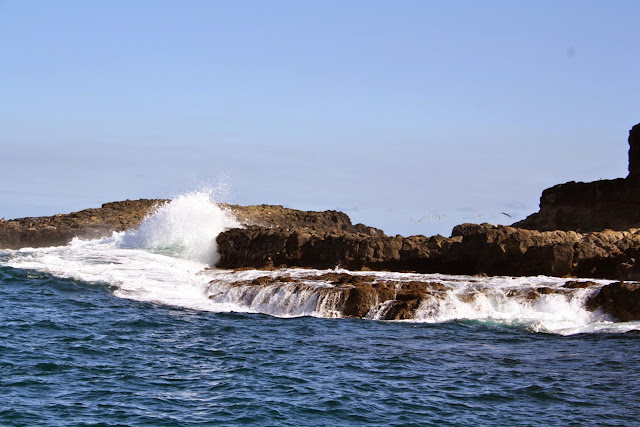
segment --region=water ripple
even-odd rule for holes
[[[86,283],[1,268],[0,285],[0,425],[284,425],[498,425],[635,424],[640,416],[640,397],[634,377],[640,369],[639,334],[583,334],[566,337],[532,333],[523,328],[470,321],[455,321],[438,324],[389,323],[355,319],[279,318],[255,314],[211,313],[114,298],[108,285]]]

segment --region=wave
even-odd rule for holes
[[[565,335],[598,332],[623,332],[640,329],[640,322],[615,322],[603,313],[587,311],[585,301],[600,287],[610,281],[598,280],[595,287],[579,289],[568,289],[564,286],[566,279],[545,276],[529,277],[480,277],[382,272],[355,272],[341,269],[330,270],[281,269],[273,271],[248,270],[239,272],[229,271],[212,271],[207,273],[212,279],[208,284],[207,293],[213,302],[239,307],[244,311],[263,313],[282,317],[311,316],[332,318],[343,317],[348,293],[349,286],[339,286],[323,278],[330,274],[344,274],[366,277],[378,284],[393,283],[399,295],[403,287],[419,282],[427,288],[431,287],[436,290],[423,299],[407,321],[411,322],[434,323],[469,320],[525,328],[533,332],[545,332]],[[397,299],[374,302],[363,318],[373,320],[386,320]],[[266,283],[256,287],[256,281]],[[261,280],[267,277],[274,280]]]
[[[410,283],[438,284],[437,288],[430,289],[405,319],[412,322],[438,323],[464,320],[522,327],[531,331],[564,334],[599,332],[624,332],[640,328],[640,322],[616,323],[601,313],[586,311],[585,300],[607,281],[596,281],[597,285],[582,289],[565,289],[565,279],[546,277],[480,277],[380,272],[350,272],[343,270],[284,269],[272,271],[255,270],[237,271],[209,269],[217,261],[216,238],[221,231],[240,225],[230,212],[214,202],[209,191],[182,194],[149,214],[138,228],[96,240],[75,239],[67,246],[44,248],[27,248],[2,253],[0,264],[16,268],[38,270],[59,277],[110,284],[116,297],[215,312],[238,312],[261,313],[283,317],[309,316],[324,317],[348,317],[345,307],[354,286],[329,280],[327,274],[345,274],[366,277],[375,285],[393,287],[393,296],[384,298],[374,295],[362,317],[372,320],[385,320],[398,307],[399,295]],[[551,291],[540,293],[541,287]]]
[[[145,218],[140,227],[131,231],[115,235],[119,247],[124,248],[137,249],[142,248],[169,255],[215,265],[219,258],[216,245],[216,238],[218,234],[227,229],[241,226],[232,214],[213,201],[210,192],[202,191],[181,195],[161,206]]]

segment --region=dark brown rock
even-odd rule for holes
[[[628,280],[640,279],[640,230],[577,233],[572,231],[540,231],[485,224],[462,224],[455,227],[450,238],[439,236],[387,236],[379,230],[359,224],[352,225],[348,216],[335,211],[305,212],[276,206],[264,205],[247,207],[226,205],[233,212],[246,221],[259,224],[222,232],[217,239],[221,258],[218,268],[272,268],[281,266],[327,268],[338,266],[354,270],[385,270],[459,274],[580,276]],[[66,244],[75,236],[87,238],[101,237],[139,225],[143,218],[165,200],[139,200],[103,204],[101,208],[48,217],[11,220],[0,223],[0,247],[48,246]]]
[[[606,229],[617,230],[626,230],[632,228],[640,228],[640,123],[631,129],[629,136],[629,177],[609,180],[601,180],[593,182],[570,182],[554,186],[543,191],[540,201],[540,210],[521,221],[514,223],[514,227],[544,231],[557,230],[572,230],[582,232],[602,231]]]
[[[640,275],[640,269],[635,267],[640,249],[640,230],[577,233],[572,231],[540,231],[485,224],[462,224],[455,227],[451,238],[415,236],[408,237],[371,235],[343,231],[326,233],[306,229],[301,232],[277,227],[250,226],[243,229],[234,229],[221,233],[217,238],[221,259],[217,267],[226,268],[250,267],[267,268],[275,266],[326,268],[338,266],[354,270],[370,269],[375,270],[411,271],[427,273],[435,272],[457,274],[524,275],[576,276],[618,279],[629,279]]]
[[[294,279],[286,276],[263,276],[250,280],[234,282],[230,286],[243,288],[243,294],[246,298],[245,302],[249,305],[261,289],[267,286],[283,286],[289,292],[311,291],[320,295],[331,293],[337,306],[335,306],[341,317],[364,318],[374,311],[380,320],[402,320],[415,319],[415,313],[425,297],[444,298],[445,292],[450,288],[443,284],[436,282],[422,282],[418,281],[404,282],[378,279],[374,276],[368,275],[357,275],[346,273],[327,273],[320,275],[299,276]],[[334,287],[328,288],[319,288],[306,284],[305,281],[313,282],[324,281],[331,283]],[[210,299],[218,298],[218,294],[213,294]]]
[[[379,304],[388,300],[392,300],[394,296],[394,289],[390,286],[386,284],[359,283],[345,291],[348,295],[345,301],[342,312],[345,317],[356,317],[360,318],[365,317],[370,310]]]
[[[587,303],[587,308],[591,310],[599,309],[620,321],[627,321],[640,320],[640,284],[634,283],[617,282],[603,286],[598,293],[590,298]]]
[[[122,231],[139,225],[147,214],[153,209],[167,200],[157,200],[141,199],[107,203],[103,204],[101,208],[88,209],[68,214],[59,214],[49,217],[30,217],[10,220],[0,223],[0,248],[17,249],[24,247],[37,247],[56,246],[68,244],[74,237],[89,238],[96,238],[109,236],[113,231]]]
[[[587,288],[599,285],[595,282],[591,281],[578,281],[574,280],[572,281],[567,281],[562,287],[562,288],[571,289],[578,289]]]
[[[629,164],[628,168],[629,172],[628,178],[634,178],[640,176],[640,124],[636,124],[631,130],[630,129],[628,142],[629,142]]]
[[[269,228],[276,228],[286,231],[295,231],[300,234],[315,233],[330,233],[335,234],[344,232],[362,234],[372,236],[385,236],[384,231],[361,224],[353,225],[348,215],[342,212],[330,210],[321,212],[296,210],[277,205],[256,205],[246,206],[222,204],[222,206],[230,209],[239,221],[244,224]]]

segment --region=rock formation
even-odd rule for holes
[[[359,232],[336,230],[286,229],[274,224],[270,227],[252,225],[242,229],[232,229],[220,234],[217,240],[221,258],[217,267],[226,268],[250,267],[263,268],[286,266],[321,268],[332,268],[338,265],[353,270],[384,270],[432,273],[504,275],[537,275],[593,277],[631,280],[640,279],[640,268],[635,268],[635,261],[640,255],[640,229],[586,233],[559,231],[544,232],[485,224],[463,224],[455,227],[451,238],[415,236],[408,237],[383,235],[378,229],[374,235]]]
[[[630,130],[628,142],[630,147],[629,150],[629,168],[628,166],[629,173],[628,178],[634,179],[640,177],[640,124],[637,124]]]
[[[570,182],[552,187],[543,191],[540,201],[540,210],[521,221],[514,223],[514,227],[543,231],[558,230],[585,232],[600,231],[605,229],[620,230],[626,230],[632,228],[640,228],[640,123],[631,129],[629,135],[629,175],[625,178],[609,180],[601,180],[593,182]]]
[[[221,258],[217,266],[221,268],[269,268],[281,266],[296,267],[332,268],[338,266],[354,270],[385,270],[459,274],[575,276],[630,280],[640,280],[640,156],[640,124],[630,131],[629,177],[586,183],[569,183],[556,186],[543,192],[540,212],[510,227],[485,224],[462,224],[455,227],[451,237],[435,236],[388,236],[380,230],[360,224],[353,225],[347,215],[338,211],[307,212],[270,205],[248,206],[225,205],[246,227],[224,231],[216,237]],[[61,245],[68,243],[73,237],[96,238],[137,226],[152,209],[167,200],[138,200],[108,203],[99,208],[50,217],[16,219],[0,223],[0,248]]]
[[[584,308],[591,311],[598,311],[620,321],[640,320],[640,284],[617,282],[606,285],[599,284],[592,281],[567,281],[562,285],[554,287],[522,284],[515,288],[497,291],[482,280],[467,277],[463,279],[469,286],[462,288],[456,287],[450,282],[411,280],[396,280],[371,274],[325,273],[313,272],[291,275],[286,270],[277,275],[270,274],[251,279],[222,283],[217,279],[211,282],[212,290],[209,297],[213,302],[228,303],[229,294],[246,306],[274,305],[285,306],[293,299],[297,302],[293,305],[303,306],[309,311],[322,312],[324,316],[331,315],[338,317],[364,318],[382,320],[414,320],[424,316],[437,315],[453,298],[459,302],[472,304],[485,298],[502,298],[527,304],[534,304],[545,295],[558,294],[570,298],[582,289],[591,291]],[[231,273],[245,271],[240,269]]]
[[[108,236],[114,231],[122,231],[139,225],[149,211],[160,203],[166,202],[166,200],[157,200],[142,199],[108,203],[103,204],[101,208],[93,208],[67,214],[59,214],[48,217],[29,217],[5,221],[0,224],[0,248],[17,249],[24,247],[41,247],[66,245],[75,237],[91,239]]]
[[[617,282],[603,286],[595,295],[588,299],[587,304],[587,308],[591,310],[599,309],[615,318],[617,320],[625,322],[628,321],[640,320],[640,284],[636,283],[631,283]]]

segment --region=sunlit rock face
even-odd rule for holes
[[[59,214],[47,217],[29,217],[10,220],[0,220],[0,248],[18,249],[24,247],[41,247],[66,245],[75,237],[90,239],[109,236],[113,231],[122,231],[140,225],[146,215],[158,206],[168,202],[167,200],[152,199],[141,199],[107,203],[98,208],[93,208],[67,214]]]

